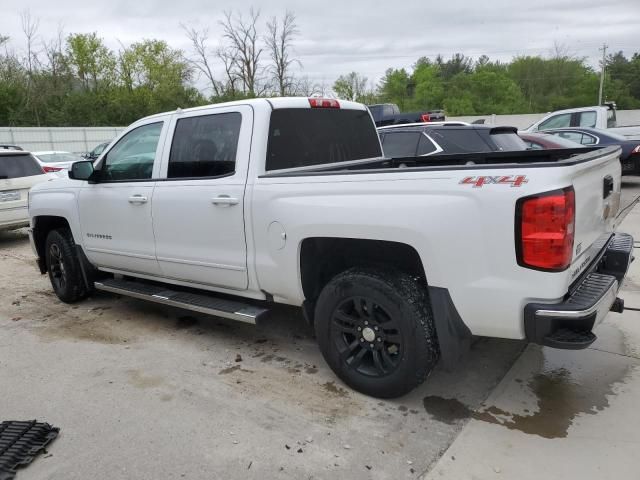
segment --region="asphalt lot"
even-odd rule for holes
[[[407,396],[394,401],[379,401],[346,389],[325,365],[309,330],[296,309],[279,308],[260,326],[254,327],[102,293],[74,306],[60,303],[51,291],[48,278],[37,273],[25,231],[0,233],[0,420],[38,419],[61,427],[61,434],[49,449],[49,453],[18,474],[20,479],[185,478],[415,478],[429,470],[469,420],[444,399],[454,399],[470,412],[481,407],[526,347],[522,342],[492,339],[477,339],[467,360],[454,373],[437,369],[427,383]],[[623,205],[627,205],[640,194],[640,179],[624,180]]]

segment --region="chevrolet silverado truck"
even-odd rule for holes
[[[593,330],[610,310],[623,310],[617,295],[630,261],[634,239],[616,231],[621,183],[619,148],[494,152],[385,159],[371,114],[364,105],[331,99],[279,98],[246,100],[152,115],[131,125],[94,161],[74,162],[67,179],[59,178],[34,187],[29,195],[30,237],[41,273],[48,273],[54,292],[62,302],[78,302],[97,289],[245,322],[269,324],[268,311],[276,304],[298,305],[314,329],[322,354],[333,371],[350,387],[376,397],[399,397],[423,382],[439,361],[451,369],[468,348],[472,335],[518,339],[559,348],[581,349],[595,341]]]
[[[582,107],[551,112],[525,130],[527,132],[534,132],[560,128],[575,127],[580,127],[595,128],[609,131],[615,134],[621,135],[629,139],[640,139],[640,125],[631,125],[621,126],[617,125],[616,106],[614,102],[609,102],[601,106]]]

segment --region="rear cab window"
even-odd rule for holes
[[[241,112],[230,112],[181,118],[177,122],[171,147],[167,178],[207,178],[231,175],[235,172],[238,143],[242,119]]]
[[[266,170],[271,171],[294,168],[316,166],[372,158],[382,157],[379,139],[375,127],[368,110],[362,110],[335,108],[284,108],[272,110],[269,131],[266,164]]]
[[[579,119],[578,126],[583,127],[596,127],[596,119],[597,115],[595,111],[587,111],[579,113]]]
[[[36,159],[31,154],[25,153],[17,153],[13,154],[0,154],[0,180],[42,175],[44,174]]]

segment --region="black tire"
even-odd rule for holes
[[[80,264],[71,232],[66,227],[61,229],[53,230],[48,234],[45,245],[45,256],[47,269],[53,289],[59,299],[66,303],[74,303],[86,297],[87,293],[83,278]]]
[[[315,313],[315,331],[322,354],[331,368],[339,378],[352,388],[367,395],[380,398],[392,398],[402,396],[415,388],[426,379],[438,361],[439,351],[434,323],[426,288],[408,274],[391,270],[360,268],[352,268],[335,276],[323,289],[317,301]]]

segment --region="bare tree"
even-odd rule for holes
[[[59,23],[56,37],[48,41],[43,41],[42,45],[44,53],[46,57],[49,69],[51,73],[54,83],[56,83],[63,72],[65,65],[65,57],[63,52],[64,36],[64,29],[62,24]]]
[[[209,29],[205,28],[198,30],[194,27],[188,27],[183,24],[181,26],[187,37],[191,42],[195,54],[195,58],[189,60],[192,65],[202,74],[206,77],[215,96],[219,97],[221,93],[220,82],[215,79],[212,67],[210,61],[210,51],[207,44],[209,37]]]
[[[234,17],[231,11],[224,13],[225,19],[219,23],[223,29],[223,36],[229,43],[229,47],[230,51],[225,51],[226,58],[231,59],[237,75],[241,81],[244,92],[251,96],[255,96],[258,88],[258,84],[260,69],[260,57],[263,51],[263,47],[259,43],[259,37],[256,26],[260,15],[260,10],[256,11],[251,7],[249,14],[249,19],[245,18],[239,13]]]
[[[295,13],[287,11],[282,19],[281,25],[275,16],[267,24],[268,34],[265,38],[265,42],[270,54],[273,63],[269,68],[277,85],[280,96],[284,96],[290,93],[294,90],[294,78],[290,70],[292,66],[297,63],[301,66],[301,62],[297,59],[291,57],[293,45],[293,38],[300,33],[297,28]]]
[[[26,42],[26,57],[24,62],[27,73],[25,105],[30,110],[33,106],[33,112],[38,126],[40,126],[40,117],[37,106],[37,102],[33,102],[34,84],[34,72],[38,64],[38,56],[35,47],[39,25],[39,19],[33,18],[28,10],[24,10],[21,14],[21,22],[22,30],[25,36]]]
[[[222,88],[224,95],[232,98],[237,96],[238,92],[237,84],[240,78],[236,70],[237,56],[235,49],[228,47],[223,47],[217,50],[217,55],[220,61],[222,62],[225,73],[226,80]]]
[[[32,17],[29,10],[24,10],[21,14],[21,22],[22,30],[25,36],[27,52],[25,60],[25,65],[30,78],[32,77],[34,69],[38,62],[37,52],[35,50],[35,43],[37,38],[37,34],[39,26],[39,19]]]

